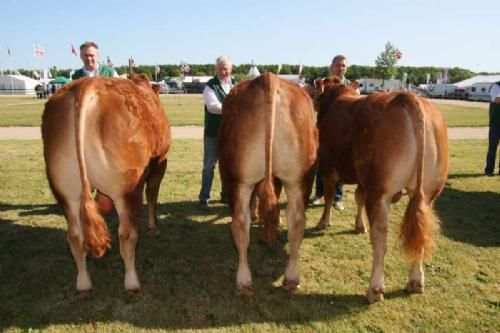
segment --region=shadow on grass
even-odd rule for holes
[[[500,193],[487,191],[488,192],[467,192],[454,189],[449,187],[445,187],[444,191],[438,199],[434,207],[441,221],[441,231],[445,236],[457,241],[471,244],[476,246],[491,247],[496,247],[500,246]]]
[[[227,208],[220,205],[202,211],[196,208],[196,202],[175,202],[159,204],[160,226],[161,234],[157,237],[146,237],[146,223],[143,215],[136,261],[143,289],[138,296],[128,296],[123,289],[123,266],[117,240],[118,223],[116,213],[107,218],[112,236],[112,249],[101,259],[88,258],[88,265],[95,289],[89,300],[79,300],[75,291],[76,268],[66,242],[66,230],[47,227],[33,226],[6,219],[0,220],[0,252],[2,256],[0,263],[0,328],[43,329],[50,325],[79,325],[97,323],[116,324],[119,331],[125,322],[138,328],[193,329],[230,327],[254,323],[273,323],[284,325],[324,320],[362,311],[369,308],[363,295],[307,294],[300,292],[296,294],[284,293],[279,287],[288,257],[286,250],[286,233],[282,232],[277,245],[271,248],[261,244],[257,225],[252,225],[249,261],[254,283],[254,295],[248,299],[235,296],[235,282],[237,255],[233,245],[229,223],[220,220],[228,217]],[[56,205],[13,205],[1,204],[2,210],[19,210],[19,216],[33,217],[61,212]],[[205,222],[194,221],[193,215],[207,214],[210,218]],[[397,294],[388,297],[401,297]]]

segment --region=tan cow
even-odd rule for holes
[[[76,287],[83,297],[93,288],[86,264],[87,253],[101,257],[110,246],[110,236],[105,222],[99,212],[91,194],[92,189],[96,189],[110,197],[114,201],[119,217],[119,230],[120,250],[125,266],[125,289],[131,293],[141,289],[135,266],[135,253],[143,192],[145,183],[148,206],[148,222],[151,234],[158,234],[156,210],[159,189],[167,164],[167,154],[171,141],[170,127],[157,94],[152,89],[146,76],[133,75],[130,80],[111,78],[87,78],[78,80],[58,91],[46,104],[43,116],[42,133],[47,176],[52,190],[68,222],[67,238],[78,270]]]
[[[247,251],[249,243],[249,231],[251,221],[249,203],[252,192],[255,188],[259,199],[259,214],[262,236],[265,242],[270,245],[276,242],[279,229],[279,207],[273,184],[274,177],[281,181],[286,191],[288,202],[285,215],[288,223],[289,259],[283,283],[283,289],[294,291],[299,285],[299,275],[298,254],[305,226],[305,210],[312,186],[317,150],[317,131],[314,118],[314,112],[311,100],[299,86],[279,78],[275,75],[267,73],[253,80],[239,83],[224,100],[222,112],[222,122],[219,134],[219,146],[221,178],[227,194],[232,217],[232,234],[239,256],[236,280],[238,294],[248,295],[252,293],[252,279],[247,260]]]
[[[431,254],[433,248],[432,232],[436,224],[432,209],[433,204],[445,185],[448,171],[448,155],[447,128],[441,113],[425,100],[411,93],[401,92],[378,93],[367,96],[360,96],[352,89],[343,85],[337,85],[324,93],[319,99],[319,118],[320,144],[319,157],[320,173],[325,185],[325,208],[318,227],[323,228],[329,225],[335,185],[339,178],[349,184],[359,184],[355,194],[358,209],[355,226],[356,231],[366,232],[363,211],[365,207],[370,226],[370,236],[373,252],[373,266],[367,297],[370,302],[383,300],[384,286],[383,266],[387,240],[387,219],[390,203],[399,200],[403,189],[407,189],[409,200],[401,230],[401,237],[406,254],[414,261],[406,289],[410,292],[424,292],[424,274],[422,266],[423,257]]]

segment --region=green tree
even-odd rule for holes
[[[400,53],[398,49],[391,43],[387,42],[385,46],[385,50],[379,54],[375,61],[377,73],[383,80],[382,87],[384,86],[384,80],[393,77],[397,72],[396,65],[400,57]]]

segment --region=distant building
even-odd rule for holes
[[[402,89],[402,82],[397,79],[386,79],[388,80],[376,79],[365,78],[360,80],[360,87],[359,89],[361,94],[370,94],[376,91],[387,90],[397,90]]]

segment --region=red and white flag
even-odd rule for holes
[[[398,49],[396,49],[396,55],[395,53],[396,59],[400,60],[402,57],[403,56],[402,52]]]
[[[77,52],[73,44],[71,44],[71,53],[75,56],[77,56]]]
[[[34,56],[37,58],[43,58],[43,57],[45,53],[44,49],[42,48],[40,44],[35,44],[33,45],[34,51]]]

